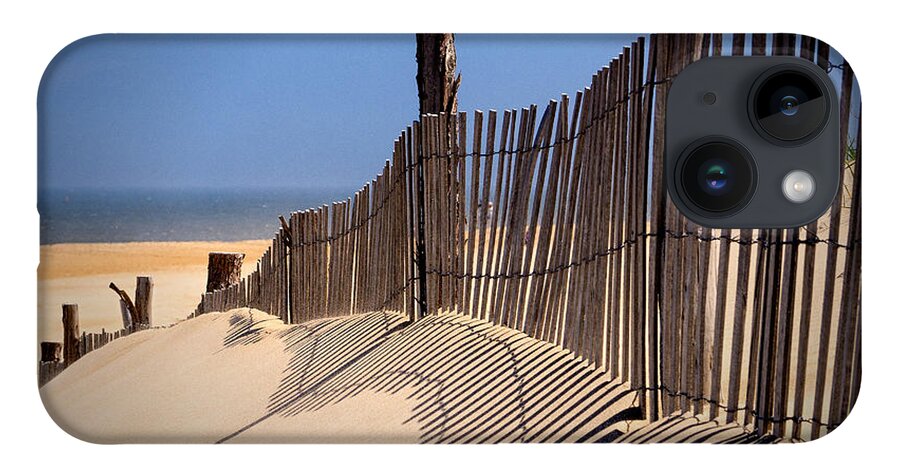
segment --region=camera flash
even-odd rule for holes
[[[796,203],[803,203],[809,200],[815,194],[815,182],[813,178],[808,172],[800,170],[795,170],[786,174],[782,183],[782,190],[785,197],[790,201]]]

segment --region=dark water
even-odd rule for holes
[[[300,210],[344,199],[354,191],[345,189],[187,190],[45,190],[39,190],[38,207],[40,214],[41,244],[76,242],[188,241],[227,241],[271,238],[279,227],[278,214],[287,215],[293,210]]]

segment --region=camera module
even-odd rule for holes
[[[751,56],[709,56],[688,64],[673,80],[666,99],[664,147],[664,170],[667,190],[674,206],[691,222],[707,228],[778,228],[803,226],[818,218],[828,209],[839,190],[842,160],[840,143],[839,104],[833,80],[824,69],[804,58],[755,55]]]

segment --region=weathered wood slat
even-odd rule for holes
[[[785,419],[788,415],[788,388],[790,376],[791,348],[793,338],[794,302],[796,278],[797,256],[797,239],[798,229],[785,229],[784,234],[783,259],[781,266],[781,285],[775,335],[775,347],[773,367],[773,391],[772,402],[773,434],[780,437],[785,436]]]
[[[551,280],[548,293],[550,302],[546,309],[546,324],[542,329],[541,338],[554,343],[560,343],[562,338],[561,333],[564,327],[563,313],[565,309],[565,302],[569,269],[561,269],[570,258],[571,235],[573,215],[575,209],[573,187],[578,180],[576,168],[580,169],[579,155],[572,141],[585,125],[579,123],[585,120],[582,109],[584,92],[580,91],[576,94],[572,116],[567,135],[560,142],[564,149],[565,162],[562,167],[558,217],[558,222],[555,226],[552,267],[558,271],[551,274]],[[567,117],[567,97],[563,96],[563,117]]]
[[[561,99],[556,124],[555,138],[551,161],[548,181],[547,198],[539,226],[541,231],[535,258],[534,269],[545,273],[551,265],[553,248],[559,245],[555,238],[559,236],[556,231],[561,227],[558,213],[559,209],[557,202],[561,193],[560,182],[563,178],[563,164],[568,125],[568,97],[563,95]],[[548,293],[552,274],[541,274],[534,276],[530,292],[530,301],[528,305],[529,321],[533,327],[531,335],[537,338],[543,338],[546,334],[547,309],[551,307]]]
[[[719,252],[717,266],[715,292],[715,306],[713,320],[713,334],[710,375],[710,400],[715,403],[711,404],[709,409],[711,418],[715,419],[718,415],[721,403],[721,387],[726,319],[726,309],[729,302],[728,287],[728,277],[731,247],[731,229],[722,229],[719,236],[718,247]],[[738,322],[732,322],[732,326],[736,326]]]
[[[509,282],[504,300],[505,309],[504,314],[509,326],[517,330],[524,331],[524,317],[520,311],[520,294],[527,279],[525,276],[530,272],[526,268],[525,257],[530,251],[531,234],[529,205],[533,204],[531,195],[536,168],[539,158],[540,146],[544,131],[552,114],[549,113],[549,107],[544,111],[536,132],[537,106],[532,104],[529,114],[529,125],[526,133],[525,152],[522,156],[522,166],[517,174],[518,180],[514,189],[512,201],[515,207],[511,228],[514,238],[512,244],[510,256],[509,272],[513,275]]]
[[[608,198],[611,184],[601,180],[604,170],[612,164],[612,139],[614,132],[614,115],[604,106],[615,102],[617,59],[613,59],[611,66],[601,71],[599,75],[595,75],[598,94],[594,96],[592,116],[599,121],[599,127],[591,129],[587,142],[581,192],[583,197],[579,221],[583,225],[579,234],[583,237],[579,242],[578,257],[581,264],[576,273],[578,286],[574,289],[577,314],[582,334],[575,340],[577,346],[574,350],[596,366],[602,366],[605,347],[609,340],[603,322],[606,315],[604,308],[605,304],[605,288],[600,284],[599,273],[606,271],[607,254],[602,251],[607,248],[610,202]],[[589,261],[593,249],[601,252],[599,259]]]
[[[782,260],[783,247],[781,243],[783,239],[783,232],[779,229],[770,229],[765,231],[765,276],[762,286],[762,300],[759,327],[760,331],[758,349],[759,355],[757,365],[756,379],[757,379],[755,427],[759,436],[765,434],[773,423],[772,416],[774,376],[776,335],[778,313],[781,306],[780,297],[781,278],[780,271]]]
[[[530,110],[522,108],[517,131],[517,144],[510,158],[510,167],[507,188],[505,192],[502,240],[499,252],[500,265],[499,272],[502,276],[498,279],[493,310],[497,323],[508,326],[511,324],[509,318],[505,312],[509,305],[507,296],[511,281],[509,277],[513,260],[511,256],[515,250],[518,227],[521,217],[517,212],[520,205],[518,198],[518,191],[512,192],[518,188],[521,181],[522,170],[527,147],[526,143],[527,139],[526,131],[530,122]]]
[[[515,127],[515,111],[505,110],[503,116],[499,148],[497,175],[493,201],[494,205],[491,212],[490,225],[488,229],[489,237],[487,241],[487,256],[485,266],[482,272],[489,276],[495,276],[499,268],[499,252],[495,261],[495,251],[503,236],[497,236],[504,232],[498,225],[498,219],[504,191],[506,187],[504,180],[508,181],[509,173],[503,169],[511,160],[507,153],[507,141],[512,144],[512,132],[509,127]],[[495,295],[497,287],[496,279],[479,279],[474,306],[477,310],[475,314],[477,318],[493,320],[494,316],[487,316],[488,305],[493,305],[496,299]],[[481,300],[480,305],[477,300]]]
[[[591,320],[585,311],[583,303],[588,285],[589,271],[597,265],[597,261],[587,262],[587,251],[591,238],[598,233],[591,210],[595,210],[592,198],[593,194],[600,193],[593,178],[601,160],[595,145],[600,135],[606,133],[606,115],[601,114],[600,106],[606,99],[605,79],[609,72],[605,69],[593,77],[592,81],[589,107],[586,116],[592,119],[591,127],[585,129],[587,133],[579,142],[584,143],[579,181],[576,191],[578,202],[574,220],[574,241],[571,261],[581,264],[573,269],[570,279],[572,284],[567,301],[570,323],[567,327],[567,335],[563,344],[577,354],[592,357],[589,346],[595,343],[596,337],[592,330],[595,319]]]
[[[661,392],[656,389],[664,384],[661,378],[663,362],[660,358],[664,349],[662,342],[666,336],[664,324],[662,320],[663,301],[664,265],[666,209],[665,189],[663,185],[664,129],[668,88],[667,78],[670,58],[668,37],[664,35],[651,35],[648,65],[652,65],[652,72],[648,72],[648,79],[652,79],[654,83],[647,96],[647,104],[653,103],[653,132],[647,135],[652,137],[652,167],[648,179],[648,186],[650,190],[648,224],[651,232],[647,239],[648,255],[648,274],[647,279],[648,307],[648,366],[647,386],[651,389],[648,393],[648,416],[651,421],[656,421],[660,416],[659,396]],[[669,408],[664,398],[664,411]]]
[[[608,366],[611,378],[618,378],[620,373],[620,358],[625,342],[621,337],[622,319],[621,308],[623,252],[621,248],[624,223],[625,189],[626,184],[625,169],[626,119],[625,100],[628,94],[627,81],[629,74],[629,54],[619,54],[619,64],[614,99],[616,106],[613,141],[611,172],[602,182],[613,184],[611,192],[612,207],[609,226],[610,234],[606,242],[609,249],[615,251],[610,255],[608,277],[609,281],[605,280],[601,269],[600,289],[607,288],[607,319],[609,344],[606,348]]]
[[[483,127],[483,112],[477,109],[474,113],[474,123],[472,151],[473,155],[470,197],[471,201],[468,223],[468,245],[466,269],[469,275],[466,279],[466,287],[471,287],[474,279],[470,276],[478,274],[479,266],[479,260],[476,256],[476,244],[479,240],[483,240],[483,232],[479,237],[478,228],[479,214],[483,213],[481,199],[482,188],[478,188],[481,181],[481,151]],[[481,297],[476,293],[471,302],[477,307]],[[489,123],[488,127],[489,135],[492,131],[492,127]],[[480,279],[475,282],[480,284]],[[489,192],[485,190],[485,195]]]
[[[749,336],[748,373],[745,388],[745,405],[749,408],[758,408],[757,389],[758,389],[760,350],[760,340],[764,331],[763,327],[765,323],[765,296],[767,269],[767,247],[758,246],[753,256],[755,260],[753,267],[755,271],[753,282],[753,305],[750,313]],[[756,243],[769,242],[769,231],[756,229]],[[756,417],[748,411],[744,415],[744,425],[748,425]]]
[[[542,240],[546,241],[550,234],[550,225],[543,226],[550,219],[542,220],[541,213],[545,193],[544,189],[547,178],[547,170],[551,166],[548,162],[550,158],[550,150],[549,146],[553,137],[554,124],[558,102],[552,100],[544,113],[541,126],[538,132],[540,138],[535,140],[535,145],[540,140],[534,155],[538,161],[535,181],[530,193],[534,197],[531,208],[530,219],[526,232],[527,239],[524,249],[524,262],[521,269],[522,274],[532,276],[520,279],[521,291],[518,301],[517,312],[523,320],[521,328],[527,335],[535,336],[536,316],[533,308],[538,304],[532,300],[529,307],[529,292],[533,295],[539,295],[536,285],[539,276],[531,275],[535,268],[535,253],[540,253]],[[538,269],[543,270],[546,264],[542,264]],[[548,205],[543,208],[551,209],[553,205]]]
[[[709,381],[709,377],[706,373],[708,359],[707,354],[707,326],[709,322],[707,307],[710,260],[710,243],[712,239],[712,231],[706,227],[701,227],[699,236],[697,269],[695,281],[696,288],[694,305],[692,307],[694,311],[694,370],[692,388],[694,396],[708,395],[705,385]],[[694,413],[702,413],[708,409],[705,401],[701,399],[694,399],[693,408]]]

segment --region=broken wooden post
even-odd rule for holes
[[[45,341],[40,343],[41,353],[40,362],[58,362],[62,360],[62,344],[59,342],[49,342]]]
[[[420,114],[437,114],[442,112],[452,115],[456,115],[458,101],[457,96],[462,76],[456,74],[457,61],[454,35],[449,33],[438,34],[416,34],[416,40],[417,82]]]
[[[224,289],[232,285],[239,284],[240,280],[242,266],[245,253],[209,252],[207,285],[206,290],[208,292]]]
[[[38,383],[40,388],[57,375],[62,369],[64,364],[61,362],[63,352],[62,343],[58,342],[40,342],[41,355],[38,367]]]
[[[120,306],[120,310],[122,318],[122,324],[124,329],[131,330],[133,325],[133,316],[129,310],[128,305],[124,300],[120,299],[119,302]]]
[[[117,287],[114,282],[110,282],[109,287],[120,297],[120,308],[124,309],[122,313],[123,323],[123,328],[129,331],[129,333],[138,329],[138,314],[134,303],[126,292]]]
[[[76,361],[81,356],[80,349],[80,334],[77,304],[63,304],[62,308],[63,314],[62,318],[64,335],[63,346],[64,360],[66,365],[70,365]]]
[[[136,323],[135,327],[138,329],[144,329],[149,328],[152,324],[151,313],[152,315],[152,294],[153,282],[151,277],[147,276],[140,276],[136,278],[135,300],[134,304],[136,313]]]

